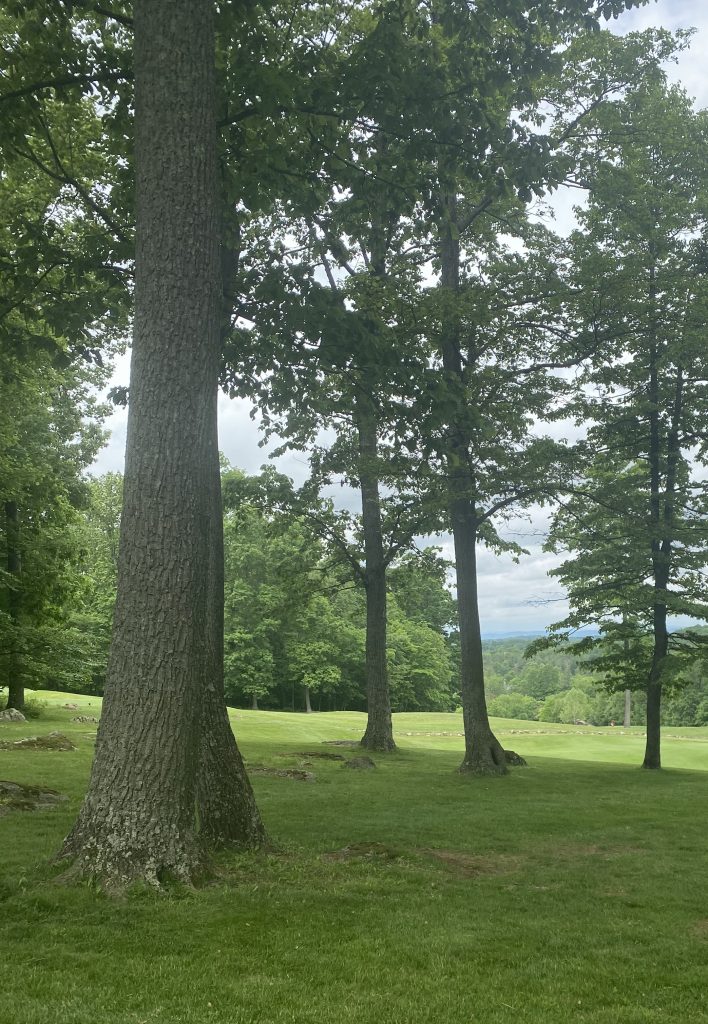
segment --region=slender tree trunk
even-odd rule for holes
[[[454,502],[452,508],[461,653],[461,692],[465,738],[465,755],[459,770],[481,774],[502,774],[507,771],[506,756],[502,746],[492,731],[488,715],[484,685],[484,670],[478,599],[476,557],[476,522],[473,502],[461,497]]]
[[[483,774],[504,774],[507,770],[505,752],[490,726],[486,702],[477,582],[476,552],[478,521],[474,500],[475,482],[469,456],[469,442],[464,429],[459,423],[451,423],[451,439],[447,463],[450,516],[452,523],[455,554],[461,658],[461,692],[465,738],[465,755],[459,770]],[[445,220],[441,230],[441,285],[451,293],[451,311],[444,321],[441,340],[443,367],[452,383],[459,382],[460,396],[463,392],[463,365],[460,346],[459,324],[454,304],[459,288],[460,254],[456,195],[452,192],[446,197]]]
[[[259,848],[265,844],[266,836],[251,786],[229,720],[224,697],[224,567],[223,520],[217,425],[217,394],[216,389],[212,400],[211,433],[208,488],[210,499],[208,570],[207,640],[204,683],[202,694],[200,754],[196,796],[200,836],[210,845],[232,844],[241,848]]]
[[[257,711],[259,710],[258,699],[257,694],[253,693],[252,696],[251,710]]]
[[[195,802],[207,633],[209,519],[212,513],[208,482],[220,311],[214,85],[213,6],[210,0],[136,0],[134,7],[135,50],[136,300],[118,588],[104,704],[87,798],[60,855],[74,860],[74,872],[101,878],[107,887],[121,887],[139,878],[155,884],[168,875],[190,882],[205,864],[196,829]]]
[[[22,597],[21,592],[21,579],[22,575],[20,525],[18,506],[15,501],[6,501],[4,506],[6,529],[7,569],[10,579],[10,585],[8,597],[8,609],[11,625],[11,631],[7,661],[7,709],[23,710],[25,699],[19,641]]]
[[[629,728],[631,725],[632,709],[632,691],[628,689],[624,691],[624,707],[623,724],[625,728]]]
[[[666,474],[662,508],[660,487],[661,473],[661,440],[658,410],[659,398],[659,348],[653,344],[650,376],[650,439],[649,456],[651,493],[650,502],[653,532],[652,543],[652,565],[654,582],[653,637],[653,653],[647,688],[647,735],[643,767],[649,769],[661,768],[660,744],[661,718],[662,675],[669,648],[669,636],[667,626],[667,594],[671,573],[674,521],[674,501],[680,454],[680,433],[683,410],[683,373],[680,367],[677,372],[676,387],[670,425],[666,441]],[[652,273],[651,286],[654,295],[655,283]],[[660,529],[664,536],[659,539]]]
[[[642,767],[649,769],[659,769],[661,765],[660,742],[661,724],[662,670],[668,650],[668,635],[666,625],[666,604],[655,603],[653,623],[654,639],[652,661],[647,688],[647,721],[645,754]]]
[[[387,659],[387,615],[386,570],[383,547],[382,523],[377,464],[377,448],[378,442],[376,416],[371,398],[359,387],[355,399],[355,412],[359,450],[358,470],[362,500],[362,525],[364,538],[366,607],[366,651],[367,725],[361,744],[366,749],[383,752],[396,750],[393,734]]]
[[[306,713],[310,714],[313,710],[311,704],[310,690],[309,686],[305,685],[304,687],[305,709]]]

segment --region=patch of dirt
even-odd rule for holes
[[[54,790],[37,788],[6,780],[0,780],[0,817],[15,811],[24,811],[45,810],[59,803],[67,801],[68,797]]]
[[[316,778],[314,773],[299,769],[280,769],[268,766],[257,765],[248,767],[249,774],[254,775],[264,775],[274,777],[288,778],[304,782],[315,782]]]
[[[693,934],[702,939],[708,940],[708,919],[699,919],[693,924],[692,930]]]
[[[556,849],[547,851],[558,859],[571,859],[583,857],[597,857],[607,860],[617,859],[621,857],[642,854],[647,852],[639,846],[626,845],[602,846],[598,844],[573,844],[556,847]]]
[[[357,770],[365,770],[376,769],[376,764],[369,756],[360,756],[362,757],[352,758],[344,761],[342,767]]]
[[[329,752],[313,751],[308,751],[306,752],[282,752],[277,756],[284,757],[295,757],[311,759],[319,759],[344,762],[346,759],[343,755]]]
[[[30,737],[14,741],[0,741],[0,749],[9,750],[24,750],[28,749],[37,750],[56,750],[65,751],[77,749],[75,745],[64,735],[58,732],[53,732],[46,735]]]
[[[403,855],[402,851],[377,842],[370,843],[353,843],[339,850],[328,852],[323,855],[327,860],[344,861],[355,859],[384,860],[391,860],[400,859]]]
[[[471,878],[487,875],[501,875],[511,873],[519,867],[519,858],[509,855],[486,856],[470,854],[465,852],[438,848],[424,848],[416,852],[444,864],[456,877]]]
[[[360,741],[354,740],[332,740],[330,741],[322,741],[324,745],[347,747],[351,747],[355,748],[361,746]]]

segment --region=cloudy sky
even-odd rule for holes
[[[542,551],[545,518],[539,511],[530,522],[512,523],[507,531],[531,553],[515,565],[510,558],[496,556],[485,550],[479,553],[479,580],[483,630],[486,634],[541,631],[550,623],[563,617],[566,607],[560,587],[546,574],[559,560]],[[679,63],[667,69],[671,79],[682,83],[700,106],[708,106],[708,72],[705,67],[708,50],[708,2],[702,0],[653,0],[649,4],[625,15],[611,24],[613,30],[623,33],[653,27],[664,27],[672,30],[693,27],[697,29],[690,51],[681,55]],[[239,400],[230,400],[222,396],[219,411],[220,447],[231,463],[249,472],[257,472],[268,456],[267,449],[259,447],[258,425],[251,418],[248,404]],[[119,409],[110,420],[111,437],[105,449],[100,454],[92,471],[97,474],[110,470],[122,470],[125,441],[126,412]],[[300,483],[307,471],[305,456],[291,455],[278,460],[277,467]],[[117,368],[116,383],[127,383],[128,367],[126,358]],[[446,557],[453,556],[449,538],[440,538]],[[339,496],[353,507],[356,497],[342,491]]]

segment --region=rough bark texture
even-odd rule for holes
[[[367,725],[361,744],[366,749],[382,752],[396,750],[393,734],[387,661],[387,617],[386,566],[384,557],[381,510],[377,467],[377,428],[375,411],[370,396],[360,388],[355,398],[355,412],[359,450],[358,470],[362,501],[362,524],[364,541],[365,567],[364,579],[366,594],[366,651]]]
[[[21,601],[21,576],[22,572],[20,538],[20,524],[18,507],[14,501],[6,501],[5,506],[6,544],[7,550],[7,570],[11,580],[8,598],[8,613],[13,626],[13,631],[7,655],[7,678],[6,683],[8,691],[6,709],[22,710],[24,706],[25,694],[22,675],[22,666],[17,641],[20,625]]]
[[[498,775],[508,772],[504,749],[493,733],[489,722],[484,687],[484,671],[477,586],[476,550],[478,522],[474,498],[475,482],[469,456],[469,440],[461,424],[451,425],[450,448],[447,460],[450,517],[452,522],[455,556],[461,653],[461,692],[466,751],[459,771]],[[441,285],[455,296],[459,290],[460,254],[456,196],[452,192],[446,198],[445,221],[441,230]],[[443,326],[441,341],[443,368],[452,380],[464,381],[458,322],[453,300]]]
[[[196,834],[195,795],[206,645],[209,496],[205,475],[209,461],[219,329],[219,278],[215,120],[213,92],[213,8],[210,0],[137,0],[134,10],[135,33],[136,298],[118,590],[104,704],[89,789],[78,818],[62,849],[62,856],[73,859],[76,872],[101,878],[107,887],[120,887],[138,878],[156,884],[167,875],[190,882],[203,866],[203,854]]]
[[[224,698],[224,652],[223,647],[224,625],[224,573],[223,522],[217,427],[217,395],[215,390],[212,402],[212,430],[208,487],[210,496],[208,564],[207,644],[202,699],[200,753],[197,786],[197,814],[200,835],[207,844],[217,846],[229,844],[245,849],[257,849],[266,843],[265,831],[248,777],[229,721]]]

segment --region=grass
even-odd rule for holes
[[[462,750],[460,715],[397,715],[395,723],[399,754],[376,757],[377,771],[347,772],[338,763],[311,759],[316,783],[256,775],[253,783],[278,854],[220,858],[216,881],[198,893],[178,889],[161,896],[139,890],[115,901],[88,887],[58,887],[47,861],[76,814],[89,768],[95,726],[70,722],[76,714],[96,714],[98,699],[43,693],[49,705],[38,721],[0,727],[0,739],[61,730],[77,742],[77,752],[0,751],[0,777],[61,789],[71,802],[40,814],[16,814],[0,819],[0,946],[5,961],[0,996],[0,1024],[385,1024],[539,1022],[546,1024],[643,1024],[708,1021],[704,1007],[708,970],[708,850],[705,838],[708,780],[708,729],[667,729],[663,773],[641,772],[642,730],[575,728],[497,721],[504,743],[528,757],[531,766],[501,779],[473,779],[455,774]],[[325,739],[358,739],[364,717],[355,713],[300,715],[238,711],[234,724],[248,763],[294,768]],[[62,708],[67,700],[80,705],[79,712]]]

